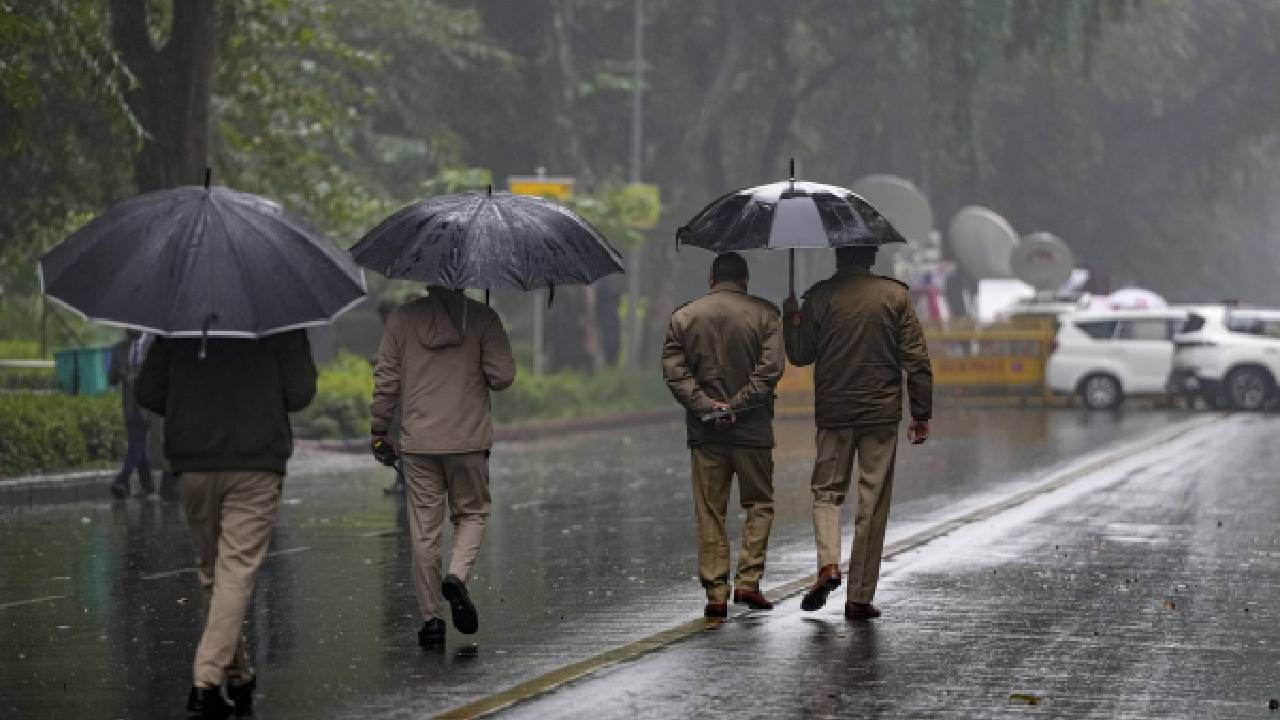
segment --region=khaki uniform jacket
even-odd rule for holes
[[[397,308],[388,316],[374,371],[374,390],[371,405],[371,432],[377,436],[388,433],[396,406],[401,406],[400,451],[415,454],[453,454],[489,450],[493,441],[490,392],[507,389],[514,381],[516,369],[509,341],[496,312],[456,291],[432,288],[429,295]]]
[[[766,448],[773,447],[774,389],[783,372],[784,364],[779,311],[772,303],[747,294],[738,284],[718,283],[709,294],[677,309],[673,314],[663,347],[662,368],[665,381],[676,400],[687,409],[688,447],[710,444]],[[727,431],[719,432],[699,418],[712,410],[714,401],[727,402],[733,409],[738,419]]]
[[[901,420],[903,373],[907,378],[911,417],[916,420],[929,420],[932,413],[932,372],[924,336],[906,284],[872,274],[869,270],[854,267],[839,269],[834,276],[813,286],[806,294],[799,315],[786,318],[785,338],[788,360],[799,367],[814,364],[815,418],[818,428],[835,428],[866,425],[897,424]]]

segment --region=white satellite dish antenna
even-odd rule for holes
[[[934,217],[932,208],[926,196],[910,180],[891,174],[872,174],[862,178],[852,185],[851,189],[869,202],[911,243],[926,247],[932,247],[931,234],[934,229]],[[891,275],[897,255],[908,247],[900,244],[881,245],[876,264],[878,271]]]
[[[967,274],[976,279],[993,278],[1007,278],[1011,276],[1010,255],[1019,242],[1018,236],[1005,218],[987,208],[979,206],[968,206],[958,211],[952,218],[949,229],[949,245],[957,261]]]
[[[1070,279],[1074,264],[1074,257],[1069,247],[1059,238],[1047,232],[1038,232],[1027,235],[1010,253],[1009,263],[1014,274],[1017,278],[1040,291],[1051,291],[1059,289]]]

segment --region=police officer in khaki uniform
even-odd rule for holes
[[[664,343],[662,362],[663,375],[674,397],[687,411],[687,436],[691,454],[693,493],[698,540],[699,576],[707,595],[706,617],[727,617],[730,557],[725,521],[732,480],[737,475],[741,505],[747,513],[732,600],[755,609],[770,610],[774,605],[759,591],[773,515],[773,417],[774,389],[782,374],[784,364],[779,312],[775,305],[747,293],[749,270],[746,261],[736,253],[719,254],[711,266],[710,293],[675,310]]]
[[[855,460],[858,473],[854,539],[848,566],[849,581],[845,617],[851,620],[868,620],[881,614],[871,603],[877,585],[892,488],[905,373],[911,412],[909,439],[915,445],[928,439],[932,405],[932,371],[923,334],[906,284],[872,274],[877,247],[850,247],[836,249],[838,268],[834,276],[810,288],[800,309],[792,297],[784,302],[786,353],[791,363],[798,366],[816,365],[814,374],[817,453],[812,479],[814,522],[819,572],[815,583],[803,598],[802,609],[813,612],[823,606],[829,593],[840,585],[841,509],[850,487]]]

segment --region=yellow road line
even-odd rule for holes
[[[605,668],[641,657],[718,626],[722,621],[699,618],[569,665],[561,667],[506,689],[436,715],[437,720],[459,720],[486,716],[547,693]],[[1066,471],[1023,491],[942,522],[888,545],[882,556],[887,559],[917,548],[967,525],[982,521],[1058,489],[1116,463],[1150,451],[1224,418],[1224,413],[1182,423],[1162,433],[1140,439],[1080,467]],[[772,588],[766,595],[775,602],[780,602],[806,591],[814,581],[814,576],[806,576]],[[732,615],[739,617],[750,611],[742,610]]]

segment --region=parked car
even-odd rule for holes
[[[1277,395],[1277,380],[1280,376],[1280,311],[1243,307],[1213,306],[1194,309],[1189,313],[1187,321],[1174,338],[1175,349],[1169,384],[1171,391],[1187,394],[1196,393],[1215,408],[1254,411],[1264,408]]]
[[[1046,370],[1046,383],[1051,392],[1062,395],[1079,395],[1087,407],[1100,410],[1116,408],[1130,395],[1166,395],[1173,355],[1172,338],[1185,322],[1188,313],[1180,309],[1163,310],[1101,311],[1085,311],[1061,316]]]

